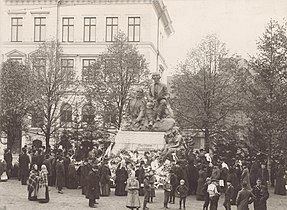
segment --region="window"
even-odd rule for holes
[[[139,42],[140,40],[140,17],[129,17],[128,20],[128,41],[133,42]]]
[[[44,70],[46,66],[46,60],[43,58],[37,58],[33,60],[33,69],[36,70]]]
[[[91,82],[95,72],[89,69],[90,66],[93,65],[94,61],[95,63],[95,59],[83,59],[82,72],[82,78],[84,81]]]
[[[72,59],[62,59],[61,62],[61,68],[62,72],[65,76],[67,81],[71,79],[72,79],[72,74],[74,67],[74,60]]]
[[[23,25],[23,19],[22,17],[18,17],[16,18],[11,18],[11,42],[22,42]]]
[[[44,17],[35,17],[34,20],[34,41],[37,42],[41,42],[45,41],[46,31],[46,18]]]
[[[63,18],[62,27],[62,41],[65,42],[73,42],[74,40],[74,18]]]
[[[87,17],[89,18],[84,18],[84,42],[95,42],[96,40],[96,18],[94,17]]]
[[[72,122],[72,108],[70,104],[66,103],[67,104],[63,104],[61,107],[61,118],[60,116],[61,123],[65,123]]]
[[[22,58],[10,58],[11,61],[19,62],[20,64],[24,63],[22,61]]]
[[[93,65],[93,64],[95,61],[95,59],[83,59],[83,64],[82,69],[85,70],[92,65]]]
[[[106,40],[107,42],[111,42],[115,41],[114,38],[114,37],[118,32],[118,18],[116,17],[107,17],[106,20]]]
[[[90,123],[94,121],[95,115],[95,111],[93,106],[89,104],[87,104],[83,106],[82,111],[82,122]]]

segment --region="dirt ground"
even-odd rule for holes
[[[51,209],[64,210],[77,209],[81,210],[92,209],[88,207],[88,201],[81,193],[81,189],[72,190],[68,189],[64,189],[64,194],[58,194],[55,187],[50,187],[50,202],[45,204],[41,204],[36,201],[28,201],[27,196],[27,186],[21,185],[19,181],[15,180],[9,180],[6,182],[0,182],[0,210],[53,210]],[[98,204],[96,209],[105,210],[125,210],[126,197],[114,196],[114,189],[112,190],[111,196],[107,197],[101,197]],[[274,189],[270,189],[270,197],[268,201],[268,210],[287,210],[287,196],[280,196],[273,193]],[[158,210],[163,209],[163,190],[156,190],[156,198],[154,199],[154,203],[149,203],[148,206],[150,210]],[[189,196],[187,199],[187,210],[202,210],[203,201],[196,201],[195,196]],[[224,207],[222,205],[224,199],[224,195],[222,195],[219,202],[219,206],[218,210],[224,210]],[[178,203],[174,204],[169,204],[170,210],[179,208]],[[232,206],[232,210],[237,210],[236,206]],[[250,210],[253,210],[253,206],[250,204]],[[141,201],[143,201],[143,197],[140,197]]]

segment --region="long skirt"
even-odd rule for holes
[[[126,196],[127,194],[127,192],[125,190],[125,185],[124,181],[118,181],[120,182],[116,182],[115,193],[115,195],[120,196]]]
[[[109,183],[105,183],[107,184],[101,184],[101,195],[104,196],[109,196],[110,194],[110,187]]]
[[[133,190],[128,190],[127,196],[127,200],[126,207],[131,208],[139,208],[140,206],[140,201],[138,191],[137,189]]]
[[[28,200],[32,201],[36,201],[37,199],[37,192],[38,194],[37,189],[35,189],[29,188],[28,191]]]
[[[48,203],[49,201],[49,193],[48,186],[45,186],[44,189],[45,198],[41,199],[39,199],[37,200],[41,203]]]

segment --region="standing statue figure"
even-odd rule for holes
[[[131,123],[130,125],[132,129],[140,128],[141,125],[143,125],[145,117],[146,102],[144,98],[144,92],[142,88],[138,88],[136,91],[136,94],[134,98],[130,100],[130,101],[127,107],[127,111],[128,115],[130,118]]]
[[[161,119],[166,118],[169,114],[169,112],[167,108],[167,101],[168,93],[167,86],[159,81],[161,77],[160,74],[157,72],[156,72],[152,74],[152,78],[154,81],[154,83],[149,87],[148,100],[149,102],[153,102],[154,104],[154,108],[155,114],[154,118],[156,121],[160,121]]]

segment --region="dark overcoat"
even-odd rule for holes
[[[100,176],[98,171],[94,171],[92,169],[89,173],[87,181],[87,198],[90,199],[94,200],[95,199],[99,199],[100,195],[100,187],[99,183],[100,179]]]
[[[62,161],[57,161],[56,166],[56,183],[57,187],[64,187],[65,185],[65,172],[64,165]]]

